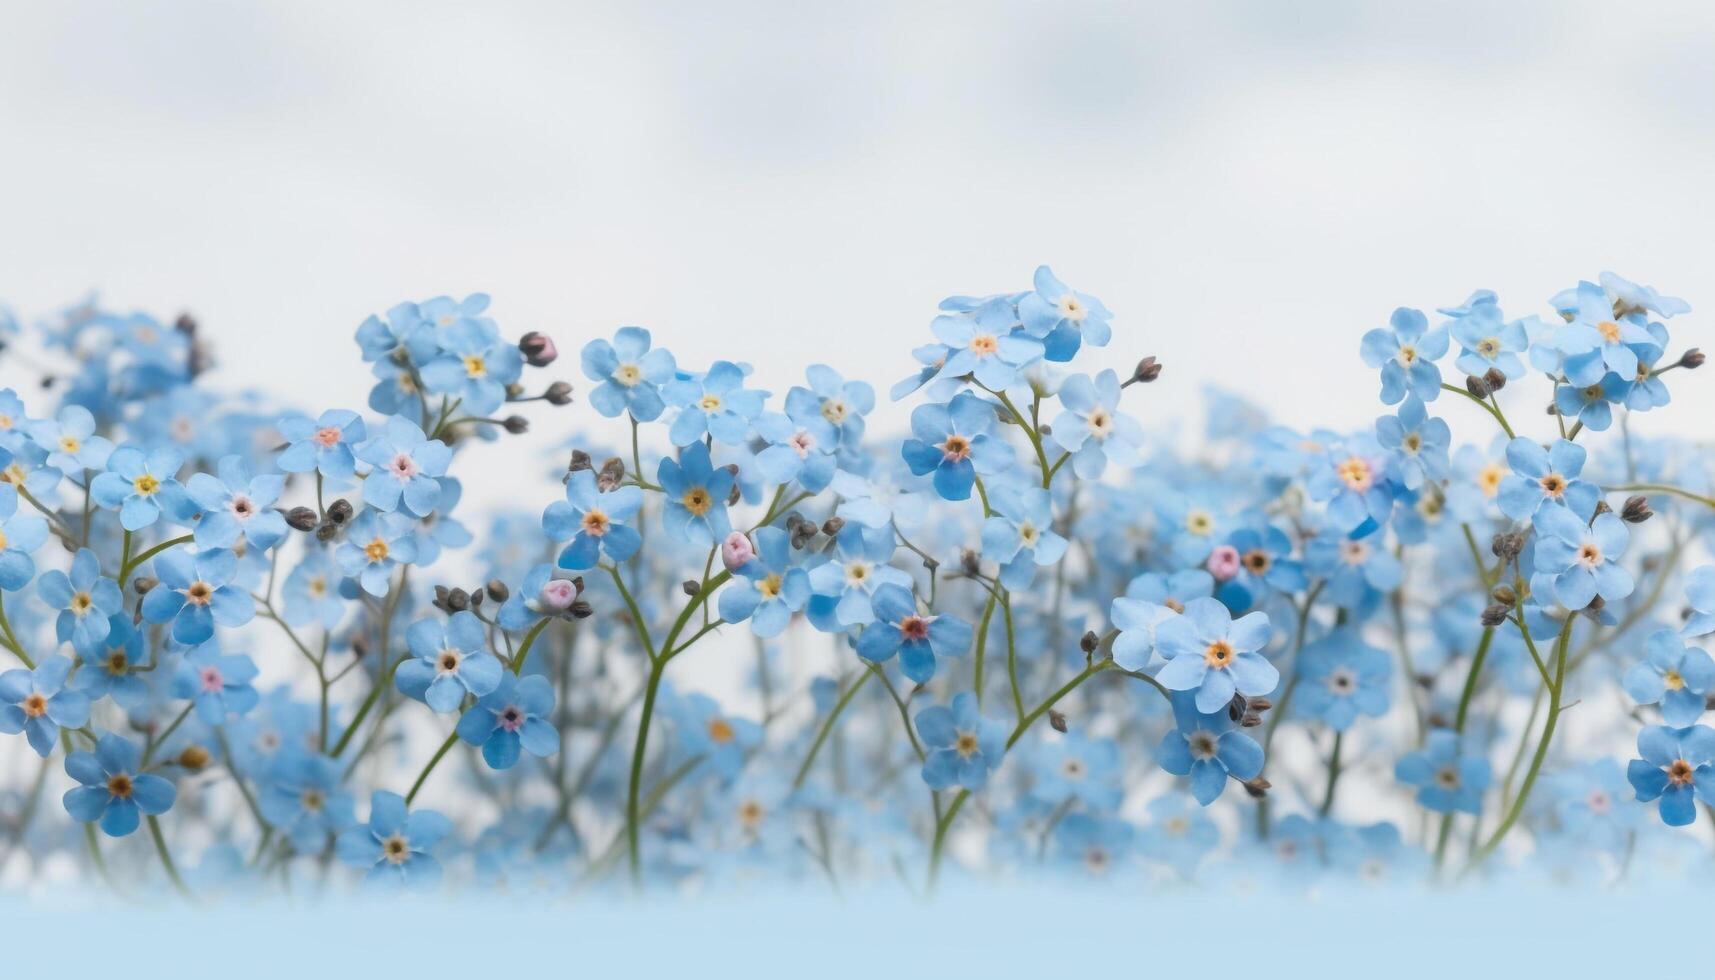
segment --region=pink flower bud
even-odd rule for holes
[[[551,338],[544,334],[533,331],[524,335],[519,344],[520,349],[528,363],[534,367],[546,367],[557,359],[557,347]]]
[[[1226,582],[1235,576],[1240,569],[1240,556],[1234,547],[1227,545],[1221,545],[1212,550],[1205,567],[1218,582]]]
[[[540,590],[538,598],[542,608],[550,612],[563,612],[569,609],[578,596],[577,586],[571,581],[562,579],[551,579]]]
[[[745,534],[734,530],[724,540],[721,547],[721,554],[724,567],[730,572],[736,572],[755,556],[754,548]]]

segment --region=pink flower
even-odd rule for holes
[[[1233,578],[1240,569],[1240,557],[1236,549],[1228,544],[1213,548],[1205,567],[1218,582],[1225,582]]]
[[[541,589],[538,598],[543,609],[552,612],[563,612],[569,609],[578,596],[577,586],[571,581],[563,579],[551,579]]]
[[[730,572],[736,572],[755,556],[754,548],[745,534],[734,530],[724,540],[721,547],[721,554],[724,567]]]

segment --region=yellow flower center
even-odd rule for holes
[[[47,699],[42,693],[32,692],[21,701],[21,708],[26,716],[32,718],[42,717],[47,712]]]
[[[1685,680],[1682,674],[1675,670],[1670,669],[1664,672],[1664,682],[1668,690],[1675,691],[1682,690],[1685,686]]]
[[[1068,293],[1060,298],[1057,302],[1057,308],[1062,318],[1076,322],[1080,322],[1086,317],[1088,310],[1074,295]]]
[[[642,379],[641,369],[635,364],[626,363],[616,368],[612,375],[612,379],[617,383],[626,387],[636,386]]]
[[[91,595],[87,592],[80,591],[73,595],[69,607],[74,614],[83,615],[91,609],[93,602]]]
[[[775,573],[768,573],[757,585],[757,590],[764,600],[774,599],[780,594],[782,583],[781,576]]]
[[[1188,531],[1199,536],[1205,536],[1211,533],[1214,527],[1214,518],[1209,512],[1199,509],[1190,511],[1185,520],[1185,526]]]
[[[144,473],[133,480],[134,489],[138,494],[146,496],[152,495],[158,491],[160,486],[159,480],[150,474]]]
[[[1477,352],[1487,358],[1492,358],[1501,351],[1501,344],[1498,338],[1491,337],[1480,340],[1476,347]]]
[[[1694,783],[1695,769],[1686,759],[1675,759],[1667,769],[1667,774],[1671,783],[1677,786],[1688,785]]]
[[[707,724],[707,729],[710,739],[717,744],[722,745],[729,743],[735,738],[736,733],[732,725],[723,718],[713,718]]]
[[[843,400],[831,398],[823,401],[821,408],[821,413],[825,420],[836,426],[842,425],[849,415],[850,410],[848,405]]]
[[[485,360],[482,356],[474,355],[465,355],[462,360],[468,376],[472,378],[480,378],[485,376],[487,372]]]
[[[599,537],[605,535],[610,526],[610,520],[604,512],[598,509],[593,509],[586,512],[580,523],[582,530],[594,536]]]
[[[706,488],[698,486],[687,489],[681,497],[681,503],[690,514],[695,517],[700,517],[706,514],[711,510],[713,502]]]
[[[394,833],[383,842],[383,853],[386,860],[390,863],[397,865],[405,863],[410,856],[409,840],[399,833]]]
[[[81,447],[81,442],[77,438],[70,436],[63,436],[59,441],[60,449],[69,454],[78,452]]]
[[[1606,342],[1610,344],[1618,343],[1621,338],[1621,331],[1619,325],[1613,321],[1603,321],[1597,324],[1596,328]]]
[[[1350,488],[1361,492],[1366,491],[1371,487],[1373,479],[1372,469],[1367,460],[1357,456],[1351,456],[1338,464],[1336,468],[1338,477]]]
[[[111,796],[121,799],[127,799],[132,795],[133,785],[131,777],[125,773],[117,773],[107,777],[106,788]]]
[[[388,557],[390,549],[386,541],[377,536],[364,546],[364,552],[368,562],[375,563],[383,561]]]
[[[973,353],[983,356],[995,353],[998,348],[998,340],[993,334],[976,334],[969,342],[969,348]]]
[[[1208,667],[1214,669],[1224,669],[1230,665],[1235,658],[1235,652],[1230,644],[1224,640],[1217,640],[1207,646],[1204,653],[1205,662]]]
[[[1507,470],[1505,466],[1499,462],[1490,462],[1477,475],[1476,482],[1486,497],[1492,498],[1497,494],[1499,485]]]
[[[969,758],[979,750],[979,740],[975,733],[962,731],[957,733],[953,747],[961,758]]]
[[[207,605],[211,600],[214,589],[208,583],[201,581],[194,581],[185,591],[187,602],[196,605]]]

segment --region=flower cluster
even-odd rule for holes
[[[1508,317],[1488,290],[1432,314],[1400,308],[1355,345],[1386,413],[1359,431],[1290,431],[1230,394],[1212,395],[1207,428],[1183,451],[1136,421],[1184,410],[1143,401],[1162,364],[1079,370],[1115,338],[1106,306],[1041,268],[1027,292],[945,299],[892,398],[913,401],[903,439],[873,437],[874,389],[819,363],[778,398],[736,359],[688,368],[638,326],[581,345],[582,407],[570,382],[533,376],[562,362],[549,336],[503,334],[484,295],[400,303],[355,330],[375,380],[365,405],[276,409],[215,395],[212,352],[196,324],[78,306],[42,324],[40,356],[58,363],[51,407],[0,390],[0,660],[0,772],[0,864],[71,859],[95,881],[161,880],[188,894],[234,888],[440,887],[444,879],[558,892],[611,882],[722,882],[748,876],[840,882],[1028,868],[1107,877],[1423,877],[1455,870],[1616,878],[1706,849],[1675,830],[1715,803],[1715,728],[1703,720],[1715,690],[1715,569],[1708,560],[1715,470],[1698,448],[1638,431],[1700,352],[1671,353],[1667,322],[1688,305],[1608,273],[1551,298],[1543,315]],[[458,466],[487,442],[526,434],[532,407],[552,418],[562,488],[523,513],[462,514]],[[678,660],[692,656],[744,675],[719,698]],[[1591,754],[1616,739],[1637,742],[1636,759]]]

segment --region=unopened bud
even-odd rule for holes
[[[1081,651],[1087,654],[1091,654],[1098,648],[1100,641],[1098,634],[1093,631],[1086,631],[1080,638],[1079,645]]]
[[[1508,380],[1505,374],[1497,368],[1492,367],[1485,372],[1483,379],[1491,393],[1500,392],[1506,385]]]
[[[518,346],[528,364],[534,367],[545,367],[554,362],[558,355],[556,346],[551,338],[539,332],[532,331],[525,334],[520,340]]]
[[[1162,371],[1162,366],[1153,355],[1142,358],[1134,370],[1133,381],[1141,383],[1147,383],[1152,382],[1158,378]]]
[[[208,765],[212,758],[211,753],[204,747],[193,743],[181,751],[176,760],[178,765],[190,771],[200,771]]]
[[[836,516],[832,516],[821,524],[822,533],[830,537],[836,537],[843,529],[845,522],[843,518]]]
[[[681,589],[686,596],[693,598],[697,596],[700,590],[700,584],[695,580],[686,579],[681,584]]]
[[[1251,798],[1259,800],[1265,798],[1272,785],[1266,778],[1259,776],[1242,782],[1245,791]]]
[[[353,656],[358,659],[362,659],[367,655],[368,649],[368,645],[366,641],[360,637],[354,636],[350,642],[350,645]]]
[[[1491,591],[1490,596],[1494,602],[1507,607],[1513,606],[1517,600],[1517,594],[1512,586],[1503,583],[1498,585]]]
[[[1487,628],[1494,628],[1506,621],[1508,617],[1508,607],[1497,603],[1485,607],[1480,616],[1480,624]]]
[[[352,518],[354,512],[351,503],[343,498],[335,500],[327,509],[327,519],[336,525],[343,525]]]
[[[145,594],[151,590],[158,584],[158,580],[151,576],[139,576],[133,579],[132,586],[133,590],[138,594]]]
[[[1523,548],[1525,541],[1525,535],[1521,532],[1505,532],[1494,535],[1491,544],[1491,551],[1497,557],[1508,563],[1515,561]]]
[[[597,487],[600,492],[610,492],[620,486],[626,474],[626,468],[624,462],[616,457],[610,457],[603,464],[597,475]]]
[[[332,540],[338,533],[338,526],[330,520],[319,525],[315,530],[315,537],[319,542],[326,543]]]
[[[1604,500],[1598,500],[1592,518],[1612,512],[1611,506]]]
[[[962,549],[960,555],[961,567],[964,573],[974,577],[980,575],[980,560],[977,552],[970,549]]]
[[[570,610],[579,596],[579,589],[573,581],[562,579],[551,579],[540,588],[537,599],[542,611],[552,614],[562,613]]]
[[[1654,515],[1646,495],[1634,495],[1626,499],[1621,510],[1621,517],[1625,522],[1633,524],[1640,524],[1650,519]]]
[[[1482,377],[1474,375],[1468,375],[1465,381],[1466,391],[1479,400],[1486,399],[1489,393],[1489,388],[1486,382]]]
[[[510,595],[509,587],[499,579],[493,579],[485,585],[484,590],[489,598],[498,603],[505,603]]]
[[[1682,355],[1678,362],[1681,367],[1688,369],[1695,369],[1701,366],[1705,360],[1705,355],[1697,348],[1691,348]]]
[[[295,530],[308,532],[314,530],[320,519],[315,510],[305,506],[298,506],[290,509],[285,516],[286,523]]]
[[[740,531],[732,531],[723,541],[720,549],[723,566],[730,572],[736,572],[755,557],[754,547],[746,535]]]
[[[569,611],[571,616],[576,619],[582,619],[587,618],[593,614],[593,606],[587,601],[581,598],[576,600],[572,603]]]
[[[593,468],[593,461],[589,453],[581,449],[574,449],[571,454],[567,469],[568,474]]]
[[[544,394],[543,399],[556,406],[563,406],[571,403],[573,390],[572,385],[562,381],[557,381],[549,385]]]
[[[522,434],[528,430],[529,422],[527,418],[519,415],[512,415],[505,418],[502,424],[504,429],[510,434],[516,435]]]
[[[1260,713],[1253,711],[1247,711],[1243,716],[1239,723],[1241,728],[1252,728],[1260,726],[1264,721]]]
[[[1065,733],[1069,730],[1066,716],[1062,713],[1056,710],[1050,709],[1049,714],[1049,720],[1051,728],[1060,733]]]

